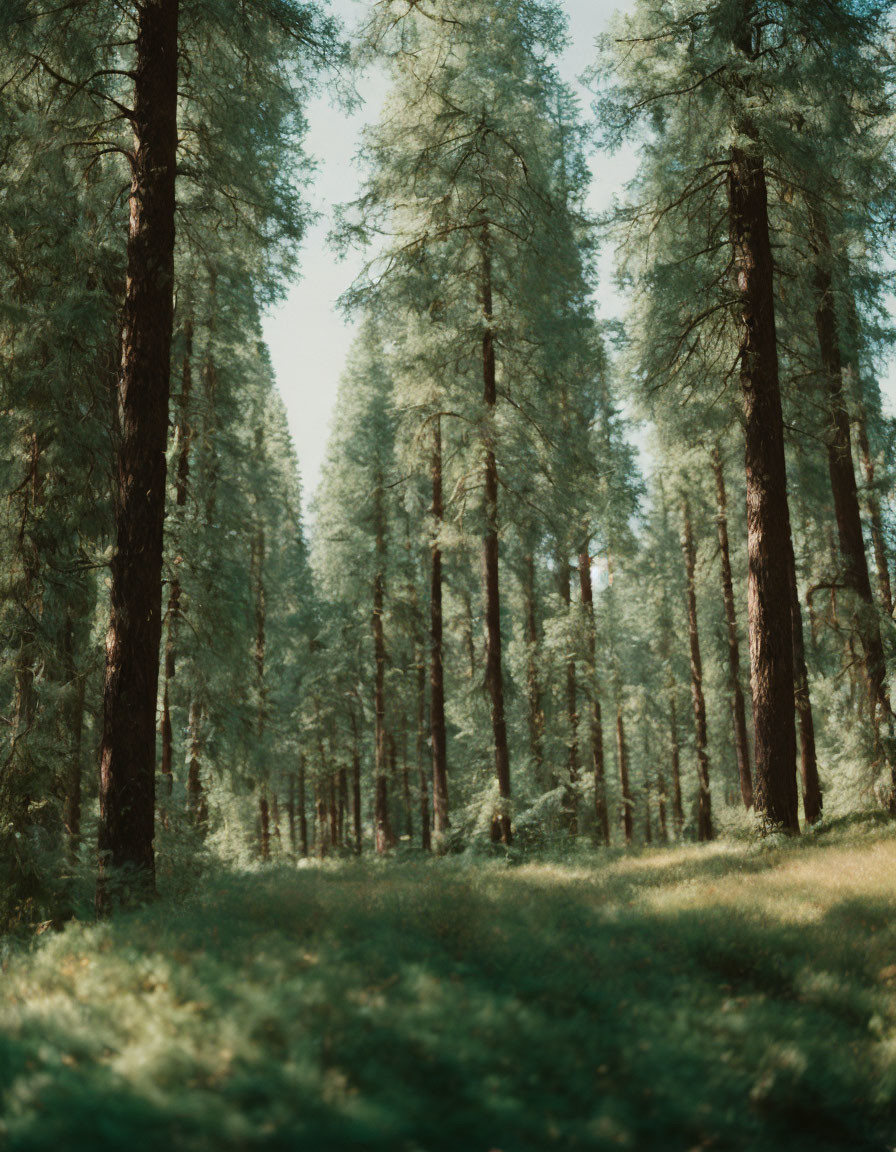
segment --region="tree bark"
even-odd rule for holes
[[[800,730],[800,770],[804,816],[809,825],[816,823],[822,816],[822,796],[817,765],[813,716],[810,697],[803,628],[796,573],[795,559],[792,548],[789,557],[794,653],[795,698]]]
[[[425,657],[422,647],[418,647],[415,660],[417,685],[416,732],[416,743],[415,756],[418,776],[421,832],[421,848],[428,852],[432,849],[429,804],[430,781],[428,777],[426,762],[426,691],[427,673]],[[435,785],[435,771],[431,783]]]
[[[741,683],[739,640],[729,547],[727,505],[727,498],[722,461],[719,449],[716,445],[712,451],[712,464],[715,478],[718,510],[717,527],[721,561],[722,587],[726,619],[728,646],[729,684],[737,761],[741,795],[745,807],[748,811],[753,806],[753,787],[747,731],[745,704]]]
[[[892,588],[879,499],[875,485],[875,466],[869,443],[867,431],[867,417],[862,405],[858,413],[857,426],[857,434],[866,488],[866,494],[880,601],[888,616],[893,616],[893,603]]]
[[[862,648],[870,696],[873,728],[878,731],[879,718],[883,719],[892,733],[893,713],[886,680],[887,672],[879,620],[872,590],[863,534],[851,443],[850,422],[843,385],[843,369],[833,284],[831,243],[824,217],[810,197],[807,201],[810,229],[810,242],[816,258],[815,273],[816,306],[815,319],[820,351],[826,379],[830,423],[827,438],[828,467],[834,505],[844,582],[860,602],[856,607],[856,628]],[[891,775],[891,808],[896,813],[896,758],[888,746],[885,752]]]
[[[430,726],[431,742],[434,832],[437,847],[441,850],[448,827],[447,738],[445,714],[443,646],[443,589],[442,556],[439,538],[444,515],[442,469],[442,448],[440,419],[436,416],[433,428],[433,452],[431,469],[434,530],[431,552],[430,595]]]
[[[306,803],[306,761],[304,753],[300,753],[297,777],[297,798],[299,829],[299,843],[300,855],[304,859],[309,857],[309,842]]]
[[[495,432],[494,423],[497,400],[496,366],[493,323],[491,254],[488,224],[484,223],[482,229],[482,270],[481,299],[485,326],[482,339],[483,397],[486,411],[483,432],[484,466],[484,501],[485,529],[483,539],[483,577],[486,630],[486,684],[490,700],[495,770],[500,800],[492,821],[492,839],[510,845],[512,838],[510,810],[511,778],[505,713],[500,610],[499,565],[498,475],[495,448]]]
[[[539,631],[538,627],[534,559],[531,552],[526,555],[524,563],[524,590],[526,609],[527,671],[527,690],[529,741],[536,781],[541,788],[551,789],[556,786],[556,781],[545,777],[544,766],[544,716],[538,670]]]
[[[633,815],[634,803],[630,788],[628,757],[628,752],[625,735],[623,714],[621,702],[617,700],[616,713],[616,732],[617,752],[622,798],[622,826],[625,844],[631,845],[633,837]]]
[[[567,656],[565,675],[567,726],[567,762],[568,776],[564,801],[564,819],[567,829],[572,836],[578,833],[579,762],[577,691],[575,658],[571,650]],[[560,598],[570,624],[571,600],[569,561],[562,551],[558,550],[556,558],[557,566],[557,585]]]
[[[76,859],[80,842],[82,807],[82,786],[83,724],[86,689],[86,674],[76,668],[74,622],[70,608],[67,616],[64,635],[64,653],[65,671],[69,684],[69,695],[62,713],[62,722],[67,730],[68,754],[64,780],[63,811],[63,823],[66,830],[70,861]]]
[[[388,797],[388,736],[386,727],[385,676],[387,658],[383,623],[385,566],[386,550],[384,520],[382,505],[382,486],[378,485],[376,495],[376,537],[377,571],[374,578],[372,624],[375,664],[375,801],[374,818],[376,851],[381,854],[387,851],[392,842]]]
[[[578,559],[581,595],[585,618],[588,688],[591,703],[590,726],[591,757],[594,786],[595,817],[598,840],[605,845],[610,844],[610,824],[606,793],[606,776],[600,692],[596,663],[596,630],[593,599],[593,587],[590,553],[586,550],[579,553]]]
[[[707,723],[698,625],[695,576],[696,552],[688,504],[685,499],[682,510],[683,520],[682,547],[685,561],[687,584],[687,599],[692,699],[694,716],[698,777],[697,832],[699,841],[708,841],[713,839],[711,812],[711,797],[709,783],[709,760],[707,748]]]
[[[732,146],[728,171],[729,225],[741,323],[739,360],[745,427],[745,457],[748,539],[748,611],[755,746],[754,805],[767,824],[794,834],[799,831],[796,785],[796,744],[792,630],[789,581],[786,565],[781,563],[791,541],[774,307],[773,261],[770,241],[764,160],[755,147]],[[750,29],[746,26],[737,43],[748,55],[751,51]],[[743,124],[740,130],[749,138],[754,135],[751,124]]]
[[[96,903],[98,913],[107,914],[115,903],[143,899],[154,895],[155,736],[161,626],[161,585],[173,300],[177,132],[179,0],[146,0],[138,7],[135,45],[132,176],[119,402],[115,515],[117,544],[112,558],[100,778],[99,869]]]
[[[683,829],[684,817],[680,772],[680,746],[677,722],[677,708],[674,682],[669,687],[670,758],[673,788],[672,804],[673,808],[673,819],[676,836],[680,837]]]

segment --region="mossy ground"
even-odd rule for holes
[[[101,925],[75,924],[6,953],[0,989],[0,1147],[6,1149],[176,1151],[258,1149],[541,1152],[553,1148],[663,1150],[891,1149],[896,1140],[896,832],[874,821],[858,821],[784,847],[759,849],[722,843],[556,863],[348,863],[220,877],[186,902],[152,907]]]

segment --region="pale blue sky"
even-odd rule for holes
[[[336,391],[355,326],[338,310],[336,300],[351,284],[361,265],[360,254],[338,261],[326,242],[334,205],[354,198],[360,175],[354,159],[363,125],[376,119],[385,90],[382,77],[369,76],[358,84],[366,105],[350,116],[320,97],[309,108],[308,151],[319,163],[309,195],[313,206],[321,219],[310,229],[303,248],[300,280],[293,285],[285,302],[265,319],[265,334],[299,458],[307,516],[311,496],[318,482]],[[595,39],[604,31],[613,11],[630,6],[623,0],[564,0],[569,19],[571,43],[560,64],[565,78],[573,84],[595,58]],[[616,156],[598,155],[592,159],[593,181],[590,205],[595,211],[607,208],[634,172],[634,160],[630,149]],[[612,253],[605,250],[601,263],[602,274],[597,309],[604,319],[621,315],[622,303],[611,281]],[[352,28],[371,0],[332,0],[332,10]],[[896,358],[883,383],[890,411],[896,406]],[[589,93],[580,88],[584,111],[588,110]]]
[[[314,208],[322,216],[310,230],[302,250],[301,279],[292,287],[285,302],[265,318],[265,333],[298,454],[305,494],[306,511],[320,473],[336,390],[354,328],[335,305],[338,298],[349,287],[361,264],[359,255],[339,262],[326,243],[334,205],[353,198],[361,175],[353,162],[363,125],[375,119],[385,90],[382,79],[372,75],[358,85],[367,104],[352,116],[332,107],[326,97],[315,100],[309,109],[308,151],[319,163],[309,195]],[[565,0],[570,22],[571,44],[561,63],[565,78],[572,82],[594,61],[596,37],[603,31],[610,16],[620,5],[619,0]],[[634,168],[629,154],[617,158],[597,157],[591,206],[605,208]],[[332,9],[351,27],[370,0],[332,0]],[[616,315],[619,303],[606,275],[600,304],[603,315]],[[583,105],[587,109],[588,94],[582,90]]]

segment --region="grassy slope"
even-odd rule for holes
[[[30,954],[8,956],[0,988],[0,1147],[7,1149],[364,1149],[476,1152],[581,1148],[682,1149],[887,1149],[896,1144],[896,834],[867,825],[823,834],[817,841],[779,850],[691,847],[573,865],[344,865],[224,879],[194,902],[43,936]]]

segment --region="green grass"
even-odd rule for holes
[[[6,958],[0,987],[0,1149],[106,1150],[367,1149],[395,1152],[542,1152],[547,1149],[720,1150],[885,1150],[896,1142],[896,833],[861,823],[783,848],[689,847],[566,864],[432,863],[346,864],[221,878],[185,904],[154,907],[101,926],[74,925]]]

